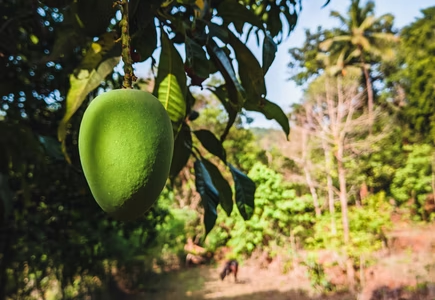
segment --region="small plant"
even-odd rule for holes
[[[310,281],[311,287],[321,293],[328,292],[335,290],[335,286],[328,280],[323,266],[316,261],[316,257],[311,254],[307,258],[302,264],[306,266],[307,268],[308,277]]]

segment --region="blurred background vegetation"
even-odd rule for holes
[[[306,31],[304,46],[289,50],[289,69],[295,82],[305,89],[303,100],[293,106],[289,116],[291,131],[288,142],[280,130],[260,128],[245,129],[250,120],[241,112],[223,144],[228,160],[256,183],[255,209],[250,220],[244,220],[237,209],[233,209],[229,217],[219,205],[216,224],[205,240],[203,227],[204,209],[196,189],[193,161],[189,161],[174,180],[165,188],[155,206],[140,220],[125,223],[110,219],[94,201],[79,166],[77,147],[77,131],[85,106],[81,105],[71,121],[67,137],[67,148],[72,164],[66,161],[57,138],[57,129],[66,109],[64,100],[69,88],[69,76],[82,59],[86,42],[67,24],[66,11],[53,8],[52,1],[28,1],[0,0],[0,95],[0,299],[107,299],[106,289],[115,279],[123,281],[126,289],[139,290],[145,287],[146,279],[158,273],[184,268],[186,255],[185,246],[189,239],[214,255],[211,261],[218,262],[222,259],[236,258],[242,262],[254,258],[266,264],[279,258],[282,273],[288,272],[298,264],[306,266],[312,286],[325,292],[338,288],[326,277],[320,255],[326,251],[334,255],[332,262],[346,274],[346,288],[360,290],[364,283],[363,269],[375,264],[379,253],[391,249],[389,234],[398,228],[430,225],[435,219],[435,7],[425,8],[416,20],[399,30],[394,28],[394,15],[376,16],[374,2],[351,0],[345,16],[333,11],[330,16],[341,21],[343,26]],[[195,93],[194,109],[200,116],[189,124],[193,130],[209,129],[219,136],[226,130],[228,116],[215,94],[200,91]],[[89,97],[107,89],[120,88],[122,77],[114,70]],[[140,78],[136,84],[141,89],[152,90],[155,78]],[[217,158],[200,147],[202,155],[221,168]],[[212,77],[214,87],[221,83],[220,78]],[[245,1],[251,10],[256,4]],[[189,1],[177,1],[188,6]]]

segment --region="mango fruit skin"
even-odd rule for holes
[[[123,221],[136,219],[145,213],[154,204],[164,187],[169,174],[174,146],[174,139],[171,121],[164,107],[158,99],[148,92],[132,89],[119,89],[109,91],[99,95],[92,101],[85,111],[80,125],[78,142],[79,154],[82,168],[92,194],[99,205],[103,210],[116,219]]]

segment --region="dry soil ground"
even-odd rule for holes
[[[242,264],[239,270],[239,282],[235,284],[233,276],[222,281],[219,279],[220,263],[216,266],[201,266],[158,275],[153,277],[147,281],[145,290],[138,294],[124,297],[129,300],[198,300],[202,299],[229,300],[258,300],[262,299],[279,300],[315,300],[319,299],[338,300],[356,299],[361,300],[435,300],[435,226],[427,228],[397,230],[391,234],[391,245],[390,252],[379,254],[378,263],[370,268],[365,269],[365,281],[364,288],[355,295],[344,292],[325,295],[318,295],[311,290],[304,266],[297,267],[287,274],[281,274],[279,262],[272,262],[267,269],[262,269],[253,261]],[[331,271],[327,272],[329,280],[336,283],[343,282],[345,274]]]

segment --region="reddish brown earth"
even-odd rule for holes
[[[135,295],[124,295],[123,299],[134,300],[154,299],[159,300],[181,300],[188,299],[192,300],[209,299],[224,300],[228,299],[241,300],[258,300],[262,299],[279,300],[312,300],[317,299],[344,300],[350,299],[367,300],[435,300],[435,224],[421,228],[399,228],[389,235],[390,244],[389,251],[382,251],[376,254],[377,261],[374,265],[363,270],[364,283],[355,296],[345,291],[346,275],[339,267],[326,268],[326,276],[331,283],[337,285],[337,289],[342,291],[321,295],[311,288],[307,275],[306,268],[302,265],[296,265],[286,274],[282,273],[283,263],[278,259],[273,260],[266,268],[261,268],[258,260],[252,260],[242,263],[239,269],[239,282],[235,283],[233,277],[220,281],[219,274],[222,263],[212,266],[200,266],[157,275],[146,280],[143,291]],[[326,252],[320,254],[319,259],[326,263],[334,257]],[[122,299],[118,295],[115,299]]]

